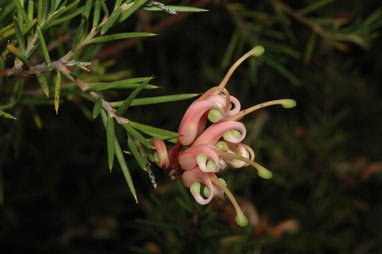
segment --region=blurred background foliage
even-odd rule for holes
[[[152,168],[159,186],[155,191],[146,172],[141,170],[132,157],[128,161],[137,191],[139,204],[135,203],[118,166],[110,174],[107,166],[106,137],[102,121],[90,119],[93,104],[76,95],[68,96],[60,106],[60,112],[56,116],[52,105],[19,105],[13,109],[16,121],[1,118],[0,123],[0,247],[4,252],[125,253],[381,253],[382,233],[382,182],[381,133],[382,126],[381,73],[382,66],[381,9],[377,1],[306,0],[290,1],[250,1],[199,0],[195,1],[164,1],[165,4],[177,4],[206,8],[210,12],[172,15],[161,12],[138,11],[131,19],[112,28],[112,32],[135,31],[156,32],[159,36],[139,40],[124,40],[97,45],[87,60],[92,62],[90,73],[78,73],[92,82],[123,77],[156,76],[152,82],[162,89],[142,92],[142,96],[182,93],[201,93],[220,81],[228,67],[247,50],[258,44],[265,46],[266,52],[260,59],[251,59],[239,68],[228,85],[231,94],[239,98],[244,108],[257,103],[278,98],[294,98],[298,106],[290,111],[274,107],[246,117],[248,133],[246,141],[256,152],[257,160],[271,170],[275,176],[270,180],[260,179],[254,169],[245,168],[224,174],[229,187],[239,198],[241,204],[250,216],[251,225],[242,229],[236,226],[232,209],[227,201],[217,200],[204,207],[197,204],[180,182],[174,182],[158,168]],[[127,116],[135,121],[175,131],[190,100],[150,106],[134,107]],[[52,38],[71,38],[80,20],[75,18],[51,33]],[[19,77],[25,86],[38,87],[34,79]],[[105,94],[111,98],[127,96],[122,90]],[[9,86],[3,85],[0,94],[3,100]],[[123,136],[122,130],[117,127],[116,134]]]

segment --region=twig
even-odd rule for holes
[[[119,124],[124,124],[129,123],[129,119],[119,116],[115,113],[116,110],[112,107],[110,103],[105,100],[101,98],[102,104],[102,106],[106,111],[109,116],[114,118]],[[72,76],[69,71],[65,65],[60,65],[62,66],[56,66],[58,71],[59,71],[69,79],[78,85],[79,88],[83,91],[84,91],[90,88],[87,84],[83,82],[79,79]],[[88,94],[96,100],[101,97],[95,92],[93,91],[88,93]]]
[[[169,8],[164,4],[160,2],[154,1],[150,0],[152,1],[150,1],[145,5],[148,6],[155,6],[159,8],[172,15],[176,15],[178,13],[174,11]]]
[[[16,64],[15,66],[10,69],[0,71],[0,76],[5,76],[20,75],[24,76],[36,74],[41,73],[45,73],[43,72],[49,71],[49,68],[52,67],[55,69],[57,69],[62,66],[73,66],[75,65],[88,66],[92,63],[88,62],[79,62],[72,60],[68,62],[64,62],[62,58],[58,60],[53,62],[49,65],[45,63],[40,64],[32,66],[27,70],[24,70],[20,64]]]

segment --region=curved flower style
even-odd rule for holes
[[[289,99],[283,99],[265,102],[243,110],[238,99],[230,95],[225,86],[236,68],[245,60],[251,56],[260,56],[264,51],[264,47],[257,46],[244,55],[231,67],[222,81],[219,85],[208,90],[198,99],[189,106],[180,124],[178,143],[172,151],[170,160],[163,140],[155,139],[152,143],[158,151],[154,154],[154,159],[158,166],[164,169],[172,169],[172,176],[176,179],[182,178],[184,185],[189,188],[191,193],[197,202],[202,205],[208,204],[215,195],[223,198],[225,193],[232,203],[236,211],[236,223],[241,226],[246,226],[248,221],[234,197],[227,187],[225,181],[215,175],[230,165],[235,168],[239,168],[250,165],[257,169],[260,177],[267,179],[272,178],[272,173],[262,166],[254,161],[255,155],[250,147],[241,143],[246,135],[246,128],[239,120],[249,113],[262,108],[273,105],[280,105],[287,109],[296,106],[296,101]],[[208,119],[212,124],[206,128]],[[180,144],[184,148],[179,151]]]

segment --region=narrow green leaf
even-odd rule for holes
[[[154,33],[140,32],[132,32],[128,33],[121,33],[103,36],[93,38],[91,41],[91,43],[98,43],[111,41],[115,40],[126,39],[144,37],[149,37],[158,35]]]
[[[94,119],[97,118],[97,117],[99,114],[102,107],[102,99],[100,98],[98,98],[95,102],[93,110],[92,115]]]
[[[59,18],[52,22],[44,28],[46,29],[53,26],[58,25],[68,20],[70,20],[79,15],[83,12],[84,8],[83,6],[75,10],[67,15],[63,17]],[[66,11],[70,10],[69,6],[67,6],[66,9]]]
[[[137,148],[135,143],[134,142],[133,138],[130,135],[128,138],[128,146],[134,157],[138,163],[141,168],[145,171],[147,171],[147,168],[145,164],[144,160],[141,155]]]
[[[7,50],[14,55],[19,59],[27,66],[29,67],[29,62],[28,60],[24,55],[21,50],[15,47],[11,44],[7,44]]]
[[[57,73],[57,75],[55,85],[55,93],[54,102],[54,106],[56,113],[57,115],[58,113],[59,106],[60,100],[60,94],[61,78],[61,74],[58,70]]]
[[[18,42],[19,45],[22,52],[24,53],[25,51],[25,42],[21,27],[20,28],[18,21],[17,23],[17,19],[14,15],[13,21],[15,29]]]
[[[123,0],[117,0],[115,1],[114,10],[115,10],[121,6]]]
[[[192,93],[188,93],[190,94],[184,94],[168,95],[164,96],[150,97],[140,98],[134,99],[130,106],[137,106],[154,104],[170,102],[183,100],[190,99],[199,95],[201,94]],[[113,102],[110,104],[114,107],[118,107],[122,105],[124,101],[115,101],[117,102]]]
[[[100,10],[101,6],[100,4],[100,0],[96,0],[93,14],[93,18],[92,27],[96,27],[98,24],[100,16]]]
[[[178,133],[174,132],[159,128],[154,127],[131,121],[128,123],[134,128],[142,132],[146,133],[150,135],[153,133],[167,137],[174,138],[178,137],[179,135]]]
[[[33,0],[29,0],[28,3],[28,7],[27,11],[28,9],[28,13],[27,16],[28,14],[28,19],[31,20],[33,19],[34,5],[34,4]]]
[[[109,11],[105,3],[105,0],[100,0],[100,3],[105,16],[106,17],[110,16],[109,15]]]
[[[175,12],[207,12],[210,10],[195,7],[187,6],[182,6],[166,5],[166,7]],[[164,11],[164,10],[156,6],[146,6],[141,9],[148,11]]]
[[[48,20],[46,20],[46,22],[41,26],[41,30],[45,30],[45,28],[49,27],[52,23],[58,19],[66,10],[66,6],[62,6],[64,7],[59,7],[61,8],[55,11],[50,15]]]
[[[235,49],[240,37],[240,31],[238,30],[237,29],[231,38],[231,39],[228,46],[223,58],[221,65],[222,68],[226,68],[230,62],[233,54],[234,50]]]
[[[312,12],[317,10],[335,1],[336,0],[319,0],[321,1],[316,1],[314,2],[310,5],[298,11],[299,14],[304,16],[305,15]]]
[[[155,149],[155,147],[148,142],[141,134],[137,131],[128,123],[129,124],[122,124],[125,129],[129,134],[133,136],[137,139],[145,146],[150,149]]]
[[[81,0],[76,0],[74,1],[67,6],[67,9],[68,11],[73,8],[76,7]],[[79,7],[82,9],[84,9],[84,6],[81,6],[83,7]]]
[[[84,92],[96,91],[99,91],[111,89],[134,89],[140,86],[144,80],[148,80],[152,78],[151,77],[147,78],[143,78],[138,78],[128,79],[110,82],[106,82],[88,83],[86,84],[91,87]],[[151,85],[147,84],[144,89],[154,89],[159,87],[157,86]]]
[[[37,20],[38,21],[36,18],[32,20],[23,30],[23,34],[25,37],[25,33],[26,34],[32,29],[35,24],[37,24]]]
[[[119,9],[115,10],[102,27],[101,31],[101,35],[105,34],[114,24],[118,19],[121,13],[122,13],[122,9],[121,8],[117,8]]]
[[[43,0],[43,5],[42,14],[43,22],[41,23],[44,23],[46,19],[48,14],[49,4],[49,0]]]
[[[21,15],[23,19],[26,24],[29,24],[30,21],[26,12],[20,2],[21,1],[16,0],[18,1],[13,1],[16,5],[16,7],[18,11]]]
[[[51,62],[47,47],[41,30],[39,26],[38,25],[36,29],[37,31],[41,47],[44,57],[45,60],[48,65],[50,65]]]
[[[48,83],[44,75],[45,74],[40,73],[36,73],[37,78],[43,92],[46,96],[47,97],[49,97],[49,92]]]
[[[121,148],[117,140],[115,140],[115,151],[117,159],[124,175],[129,188],[136,202],[137,204],[138,202],[137,196],[133,181],[132,179],[128,168]]]
[[[93,0],[86,0],[85,6],[84,10],[83,15],[87,20],[89,17],[92,6]]]
[[[114,122],[114,118],[110,117],[108,117],[107,120],[107,126],[106,130],[107,134],[107,143],[108,159],[108,163],[110,171],[112,170],[115,152],[114,147],[115,149],[115,141]]]
[[[74,37],[71,50],[74,51],[78,45],[79,41],[80,41],[84,34],[84,30],[87,22],[86,23],[86,18],[83,16],[82,16],[80,24],[78,28]]]
[[[377,28],[382,26],[381,15],[382,9],[380,8],[378,8],[365,19],[362,24],[361,27],[365,29],[370,30],[377,29]],[[374,23],[374,27],[373,25]]]
[[[51,7],[52,11],[57,10],[61,2],[61,0],[55,0],[55,3],[53,8],[52,9]],[[65,0],[63,4],[64,7],[66,5],[66,1],[68,0]]]
[[[12,115],[0,109],[0,116],[8,119],[17,120],[15,119],[17,118]]]
[[[282,65],[278,63],[272,59],[268,57],[264,56],[265,63],[276,70],[293,84],[298,86],[301,85],[301,81],[290,72]]]
[[[43,0],[38,0],[38,4],[37,13],[38,23],[41,25],[42,22],[43,24],[42,19],[42,14]]]
[[[7,5],[3,6],[3,7],[0,13],[0,22],[1,22],[6,18],[7,18],[11,15],[13,15],[9,13],[14,13],[15,5],[14,1],[7,1],[9,2]]]
[[[308,41],[305,49],[304,62],[307,64],[309,64],[311,60],[311,58],[315,44],[317,36],[318,35],[314,32],[312,32],[310,37]]]
[[[50,12],[51,12],[55,11],[56,1],[57,0],[50,0]]]
[[[0,33],[1,37],[4,37],[4,33],[10,30],[13,30],[11,29],[15,26],[14,25],[12,22],[11,24],[7,24],[9,25],[3,27],[0,29]],[[14,35],[14,32],[13,33]]]
[[[149,0],[138,0],[134,1],[133,5],[129,8],[123,12],[119,19],[119,22],[123,22],[125,20],[133,13],[146,3]]]
[[[146,82],[144,83],[143,83],[138,87],[131,92],[127,99],[123,102],[121,106],[117,109],[116,114],[121,115],[123,115],[127,110],[131,104],[132,102],[139,93],[145,86],[148,83]]]
[[[124,175],[129,188],[137,204],[138,202],[136,192],[133,181],[131,176],[121,148],[117,139],[115,137],[115,143],[114,141],[115,147],[115,154]],[[103,123],[106,129],[107,123],[107,115],[105,111],[103,110],[101,110],[101,115]]]
[[[38,16],[38,22],[40,25],[40,26],[45,22],[48,10],[49,1],[47,0],[38,0],[38,13],[37,18]]]
[[[292,57],[297,59],[301,58],[301,53],[286,45],[280,43],[276,43],[271,41],[265,40],[261,40],[259,43],[265,48],[267,52],[276,52],[284,54]]]

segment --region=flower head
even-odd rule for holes
[[[245,60],[251,56],[260,56],[264,51],[264,47],[257,46],[244,55],[231,67],[222,81],[219,85],[208,90],[198,99],[190,105],[183,117],[179,127],[179,133],[178,144],[171,154],[172,159],[168,160],[168,154],[163,141],[154,140],[152,144],[156,147],[157,153],[156,161],[159,167],[168,169],[174,167],[172,174],[180,177],[186,187],[190,188],[190,192],[198,203],[202,205],[209,204],[215,195],[223,198],[224,192],[232,203],[236,211],[236,221],[238,225],[243,226],[247,225],[248,221],[233,195],[229,190],[224,180],[215,175],[229,165],[235,168],[239,168],[250,165],[257,169],[260,177],[267,179],[272,178],[272,173],[261,165],[254,161],[255,155],[252,149],[247,145],[242,143],[246,135],[246,129],[243,123],[239,121],[246,115],[261,108],[273,105],[280,105],[287,109],[296,106],[295,100],[283,99],[265,102],[243,110],[238,99],[230,95],[225,86],[236,68]],[[207,127],[208,120],[212,123]],[[179,150],[181,144],[184,149]]]

